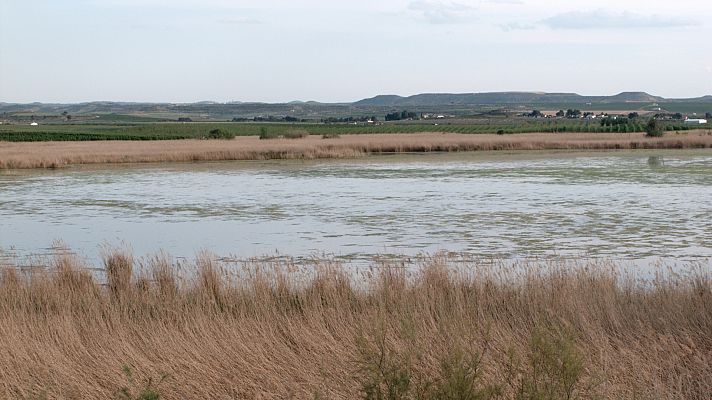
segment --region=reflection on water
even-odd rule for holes
[[[19,171],[0,173],[0,247],[21,254],[40,252],[58,238],[90,258],[96,258],[98,243],[127,241],[138,255],[163,249],[177,256],[188,256],[207,248],[222,256],[237,255],[245,257],[279,253],[306,257],[326,253],[347,257],[369,257],[374,254],[414,254],[445,249],[485,257],[522,257],[579,256],[635,260],[659,258],[687,261],[712,257],[712,153],[704,151],[661,151],[575,154],[537,153],[503,155],[480,154],[438,154],[368,158],[363,160],[240,162],[106,168],[77,168],[54,171]]]
[[[664,158],[660,156],[649,156],[648,159],[648,165],[652,168],[659,168],[664,166]]]

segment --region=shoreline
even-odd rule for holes
[[[58,168],[75,165],[220,161],[289,159],[341,159],[356,158],[374,154],[538,150],[614,150],[637,149],[703,149],[712,148],[712,130],[692,130],[677,132],[671,132],[660,138],[646,138],[643,133],[529,133],[505,135],[487,134],[422,133],[406,134],[370,134],[348,135],[327,139],[314,135],[305,138],[260,140],[257,136],[243,136],[228,140],[200,140],[196,139],[141,141],[16,142],[0,142],[0,169],[29,169]]]

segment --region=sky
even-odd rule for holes
[[[575,92],[586,95],[610,95],[625,91],[646,91],[655,95],[677,98],[712,95],[712,2],[685,0],[452,0],[327,0],[0,0],[0,102],[36,102],[137,101],[155,102],[236,101],[284,102],[293,101],[349,102],[380,94],[457,93],[504,91]]]

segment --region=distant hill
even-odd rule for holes
[[[662,102],[666,100],[662,97],[654,96],[644,92],[623,92],[616,95],[605,98],[603,101],[610,102]]]
[[[702,102],[711,102],[712,104],[712,95],[711,95],[702,96],[702,97],[687,99],[683,99],[683,101]]]
[[[352,104],[359,106],[418,106],[483,104],[525,104],[548,103],[552,104],[577,103],[606,103],[683,101],[687,99],[674,100],[648,94],[644,92],[625,92],[611,96],[584,96],[574,93],[509,92],[490,92],[488,93],[467,93],[463,94],[433,93],[419,94],[406,97],[391,95],[381,95],[358,101]],[[692,101],[700,101],[700,99],[688,99]]]
[[[572,93],[556,94],[525,92],[492,92],[490,93],[466,93],[462,94],[442,93],[429,93],[421,94],[405,97],[393,95],[381,95],[355,102],[354,105],[359,106],[418,106],[441,105],[492,104],[502,104],[552,102],[577,102],[581,100],[581,96]]]
[[[665,110],[705,112],[712,109],[712,95],[685,99],[668,99],[643,92],[624,92],[610,96],[585,96],[573,93],[515,92],[486,92],[482,93],[424,93],[406,97],[397,95],[380,95],[350,103],[323,103],[312,101],[295,101],[287,103],[267,103],[234,101],[223,103],[204,101],[193,103],[156,103],[100,101],[66,104],[36,102],[21,104],[0,102],[0,113],[43,114],[99,115],[105,114],[129,115],[159,119],[176,119],[175,115],[229,120],[236,116],[249,116],[286,115],[314,119],[333,116],[372,115],[382,115],[393,110],[402,110],[453,113],[470,113],[481,106],[487,107],[491,106],[507,108],[544,108],[548,105],[565,108],[569,107],[605,109],[607,104],[617,104],[630,103],[641,108],[657,103]]]

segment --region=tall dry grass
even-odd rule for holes
[[[257,137],[238,137],[232,140],[215,141],[203,140],[120,141],[74,142],[0,142],[0,169],[33,168],[49,168],[80,164],[162,162],[284,159],[351,158],[376,153],[420,152],[445,151],[542,150],[554,149],[571,150],[698,148],[712,148],[712,131],[698,130],[672,133],[660,138],[646,138],[643,133],[539,133],[508,135],[436,133],[344,135],[326,140],[314,135],[297,140],[288,139],[261,140]]]
[[[11,265],[3,266],[0,281],[0,397],[10,399],[53,398],[140,398],[140,393],[159,393],[164,399],[314,399],[491,399],[552,399],[595,398],[638,399],[708,399],[712,391],[712,275],[702,268],[691,268],[685,273],[665,273],[645,282],[606,263],[529,264],[481,263],[438,256],[422,259],[417,269],[382,263],[357,273],[330,262],[301,267],[288,263],[249,262],[237,265],[218,262],[207,254],[200,254],[194,262],[175,262],[165,255],[136,259],[127,252],[114,250],[104,253],[105,276],[97,279],[77,258],[59,253],[48,270],[22,271]]]

